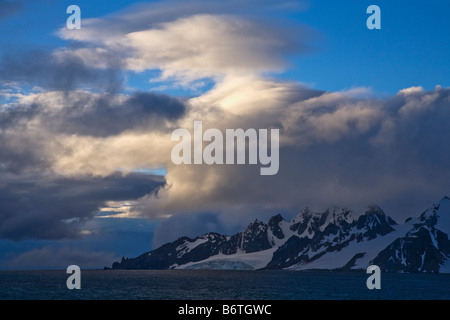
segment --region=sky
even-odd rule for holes
[[[448,74],[450,51],[448,15],[450,5],[447,0],[415,1],[342,1],[202,0],[174,1],[0,0],[0,270],[21,269],[64,269],[73,263],[83,268],[103,268],[124,256],[133,257],[184,235],[194,237],[210,231],[233,234],[255,219],[266,221],[279,212],[288,220],[307,206],[319,211],[335,205],[350,208],[360,215],[368,205],[376,203],[398,222],[417,215],[450,193],[450,125],[450,87]],[[205,128],[224,130],[232,128],[280,129],[279,172],[274,176],[261,176],[255,165],[175,165],[171,160],[171,133],[178,128],[192,129],[194,121],[202,120]],[[381,29],[368,30],[366,7],[374,4],[381,8]],[[81,10],[81,29],[67,29],[67,7],[75,3]]]

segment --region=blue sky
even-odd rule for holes
[[[450,54],[450,43],[444,35],[449,29],[447,12],[449,7],[449,2],[444,0],[420,1],[367,1],[349,0],[337,2],[320,0],[305,1],[305,8],[286,12],[276,13],[281,21],[293,21],[302,23],[317,31],[317,38],[312,41],[312,50],[308,53],[294,56],[289,59],[291,64],[285,72],[274,75],[279,78],[303,82],[317,89],[334,91],[348,89],[354,87],[370,87],[378,94],[392,94],[403,88],[420,85],[427,89],[433,89],[435,85],[448,86],[448,73],[446,67]],[[65,12],[67,6],[76,2],[70,1],[24,1],[22,10],[16,15],[1,21],[2,27],[5,32],[0,40],[1,47],[0,52],[6,51],[12,46],[34,47],[51,49],[69,44],[55,35],[56,30],[63,26],[68,16]],[[100,17],[123,10],[137,3],[133,1],[106,1],[102,0],[90,1],[76,1],[82,11],[82,18]],[[382,30],[368,30],[365,26],[367,17],[366,8],[372,4],[377,4],[382,10]],[[147,75],[133,74],[129,75],[129,85],[147,90],[158,86],[146,83]],[[173,93],[189,95],[191,93],[173,89]]]
[[[5,129],[0,131],[0,173],[5,189],[0,205],[0,269],[23,268],[58,268],[87,252],[92,261],[82,261],[88,266],[102,267],[113,259],[136,255],[181,235],[194,236],[205,231],[236,232],[256,217],[263,220],[281,211],[288,219],[310,201],[319,203],[325,192],[332,203],[356,198],[355,206],[370,200],[383,204],[393,212],[400,207],[406,208],[398,216],[403,219],[411,208],[416,216],[430,202],[448,193],[448,151],[438,145],[448,137],[448,101],[450,44],[448,15],[450,4],[447,0],[413,1],[312,0],[301,2],[247,0],[248,6],[211,0],[204,10],[201,1],[173,1],[47,0],[30,1],[0,0],[0,91],[0,123]],[[183,171],[167,162],[165,133],[201,113],[214,117],[209,107],[218,107],[222,113],[215,121],[223,125],[276,126],[283,122],[292,145],[285,146],[278,180],[254,178],[250,169],[236,172]],[[138,201],[131,217],[97,218],[98,212],[109,201]],[[61,35],[68,17],[65,9],[73,3],[81,7],[82,33],[72,32]],[[381,8],[381,30],[368,30],[366,8],[374,3]],[[186,42],[175,38],[184,17],[184,27],[198,26],[215,40],[191,37],[186,27]],[[223,48],[229,45],[236,56],[209,55],[209,45]],[[210,19],[194,17],[196,13],[209,14],[223,29],[224,47]],[[105,68],[96,65],[94,50],[100,50],[102,62],[111,57],[112,64]],[[136,112],[123,121],[119,107],[122,103]],[[145,54],[156,51],[147,40],[160,41],[163,50],[150,57]],[[173,189],[158,190],[160,179],[166,175]],[[198,65],[193,48],[204,50],[206,59]],[[303,186],[295,187],[298,181],[306,182],[308,189],[317,189],[317,194],[304,193]],[[15,89],[21,92],[17,105],[7,98]],[[163,13],[163,27],[152,20],[159,9]],[[363,97],[342,93],[356,88],[363,88]],[[123,19],[115,34],[109,34],[116,18]],[[131,21],[140,11],[148,15],[148,20]],[[54,61],[52,53],[64,52],[63,63]],[[54,261],[45,265],[45,258],[61,255],[60,264]],[[229,96],[240,102],[249,104],[235,106],[225,99]],[[144,40],[129,43],[131,31]],[[116,91],[105,85],[116,82],[122,85]],[[287,42],[277,52],[276,41]],[[117,174],[128,170],[134,174],[124,177]],[[173,77],[156,81],[165,72]],[[318,108],[305,116],[299,111]],[[166,32],[161,40],[155,30]],[[228,21],[222,14],[236,18]],[[250,21],[249,26],[235,22]],[[174,36],[174,43],[164,41]]]
[[[313,83],[315,87],[330,90],[339,90],[356,86],[371,87],[377,93],[394,93],[400,89],[412,86],[421,85],[430,90],[437,84],[448,86],[449,79],[447,69],[450,50],[450,43],[444,35],[449,29],[447,12],[450,3],[443,1],[338,1],[312,1],[309,10],[294,17],[318,30],[324,36],[318,47],[318,51],[294,62],[299,70],[292,75],[308,83]],[[364,27],[368,15],[364,11],[370,4],[376,4],[381,8],[382,30],[370,30]]]

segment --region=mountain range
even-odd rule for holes
[[[376,264],[382,270],[388,272],[419,272],[446,273],[450,272],[450,198],[444,197],[440,202],[426,210],[417,218],[409,218],[401,225],[385,214],[379,206],[369,206],[363,214],[356,216],[351,210],[339,208],[328,209],[324,212],[314,212],[307,208],[303,210],[291,220],[286,222],[280,214],[274,216],[266,223],[256,220],[250,223],[246,229],[231,236],[211,232],[195,238],[183,237],[134,258],[124,258],[119,262],[114,262],[111,269],[206,269],[239,270],[274,269],[303,270],[318,269],[339,270],[366,269],[369,265]]]

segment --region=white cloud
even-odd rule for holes
[[[82,29],[75,33],[64,28],[59,31],[61,38],[80,41],[86,45],[78,49],[62,49],[54,53],[58,59],[74,56],[81,59],[86,65],[97,68],[111,67],[111,61],[125,69],[138,72],[156,69],[161,70],[160,78],[151,80],[172,81],[182,85],[190,85],[203,78],[221,79],[225,77],[261,74],[265,72],[282,71],[286,66],[284,55],[293,52],[303,52],[309,49],[307,43],[313,31],[299,25],[289,27],[267,26],[264,22],[243,18],[233,14],[220,14],[212,10],[208,13],[199,5],[196,11],[179,12],[175,17],[173,12],[163,12],[165,18],[151,19],[157,16],[147,7],[143,8],[143,12],[128,13],[120,16],[107,17],[100,19],[84,19]],[[143,19],[145,11],[148,19]]]
[[[424,89],[422,86],[415,86],[411,87],[399,90],[399,94],[407,95],[414,94],[418,94],[423,93]]]
[[[401,108],[398,112],[403,116],[408,116],[412,114],[417,114],[427,110],[425,109],[434,106],[434,102],[440,97],[439,91],[442,89],[438,85],[433,92],[425,93],[422,87],[413,87],[406,89],[400,90],[399,94],[405,96],[406,102]]]

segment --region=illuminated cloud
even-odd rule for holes
[[[282,71],[287,67],[284,57],[288,54],[305,52],[311,49],[308,43],[313,31],[299,24],[287,27],[273,25],[268,27],[265,22],[249,18],[245,19],[235,14],[218,13],[216,7],[207,11],[199,5],[209,5],[201,1],[190,4],[191,10],[183,11],[183,5],[179,6],[176,13],[172,11],[163,12],[161,17],[154,13],[159,11],[152,5],[142,7],[140,12],[131,13],[99,19],[83,19],[83,28],[78,32],[74,33],[64,28],[60,30],[60,36],[65,39],[78,41],[86,45],[78,49],[60,49],[53,54],[61,60],[81,60],[85,65],[100,69],[111,66],[107,61],[115,61],[124,69],[139,72],[146,70],[161,70],[161,77],[150,81],[169,81],[188,86],[204,78],[210,78],[217,81],[224,77],[260,74],[265,72]],[[186,13],[197,7],[197,12]],[[223,10],[228,5],[221,5]]]

